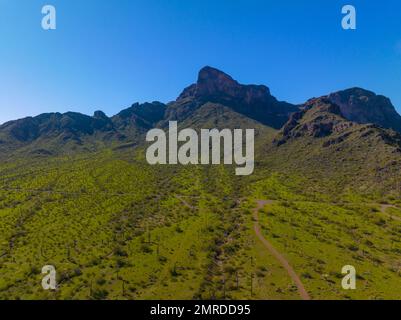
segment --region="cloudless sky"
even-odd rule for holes
[[[226,72],[242,83],[266,84],[278,99],[300,104],[309,98],[354,86],[359,86],[390,97],[397,109],[401,112],[401,0],[352,0],[348,1],[326,0],[282,0],[278,1],[260,0],[19,0],[0,0],[0,122],[46,112],[75,111],[90,114],[99,109],[111,116],[135,102],[155,101],[168,102],[176,98],[182,89],[195,81],[200,68],[206,65],[214,66]],[[357,31],[344,31],[341,26],[341,7],[346,4],[353,4],[357,10]],[[57,12],[57,31],[44,31],[41,27],[41,8],[47,4],[55,5]]]

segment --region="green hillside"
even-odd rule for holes
[[[278,102],[265,87],[242,87],[231,79],[212,72],[212,85],[204,85],[204,73],[197,85],[187,88],[177,101],[167,105],[157,103],[132,106],[110,119],[100,112],[91,117],[75,114],[43,116],[9,123],[0,127],[0,299],[333,299],[401,299],[401,139],[399,133],[375,124],[354,122],[346,118],[338,105],[326,98],[314,99],[297,108],[283,127],[274,129],[268,122],[278,124],[294,106]],[[178,120],[180,128],[256,128],[254,175],[238,177],[231,166],[183,166],[179,165],[151,166],[145,160],[145,133],[150,127],[166,128],[168,120]],[[43,291],[41,268],[52,264],[57,270],[58,290]],[[357,290],[342,290],[342,268],[350,264],[357,269]],[[285,105],[286,111],[276,116],[273,111]],[[252,113],[263,105],[267,110]],[[236,89],[232,92],[224,81]],[[242,112],[244,103],[250,110]],[[263,122],[257,119],[263,112]],[[224,88],[228,93],[218,95]],[[238,96],[238,92],[244,92],[245,97]]]

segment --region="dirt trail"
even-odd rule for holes
[[[381,203],[380,208],[381,213],[397,221],[401,221],[401,218],[387,213],[387,209],[391,208],[398,209],[397,206],[393,205],[386,204],[382,204]]]
[[[263,244],[268,250],[282,265],[286,270],[291,278],[295,283],[298,289],[299,294],[303,300],[309,300],[311,299],[309,295],[303,285],[301,280],[289,263],[287,259],[275,249],[273,245],[263,236],[259,223],[259,217],[258,213],[260,209],[269,204],[273,204],[273,201],[259,200],[257,202],[257,207],[253,210],[255,222],[254,225],[254,229],[257,236]]]
[[[176,198],[182,202],[182,204],[192,210],[195,210],[196,208],[188,203],[183,197],[179,195],[175,195]]]

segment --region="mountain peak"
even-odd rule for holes
[[[221,104],[231,108],[235,111],[274,128],[280,128],[288,119],[290,113],[298,110],[295,106],[285,102],[281,102],[271,95],[269,88],[264,85],[245,85],[240,83],[224,72],[210,66],[206,66],[200,70],[198,77],[197,82],[187,87],[173,104],[174,107],[182,106],[182,113],[188,114],[193,107],[200,106],[208,102]]]
[[[108,119],[108,118],[104,112],[100,110],[98,110],[94,112],[93,118],[98,119]]]
[[[238,100],[242,103],[250,104],[256,101],[263,101],[270,100],[271,97],[269,88],[263,85],[243,85],[221,70],[208,66],[206,66],[199,71],[197,83],[186,88],[177,100],[184,100],[190,98],[206,101],[212,101],[221,102],[221,100]]]
[[[220,83],[224,83],[228,85],[238,85],[238,82],[233,79],[232,77],[220,70],[209,66],[206,66],[199,71],[197,84],[198,86],[212,82],[215,82],[216,84]]]
[[[205,77],[217,77],[222,76],[234,81],[231,76],[230,76],[224,72],[216,68],[210,66],[206,66],[199,70],[199,79]]]
[[[382,126],[382,127],[392,129],[401,132],[401,117],[397,112],[395,108],[392,104],[389,98],[361,88],[356,87],[345,90],[336,92],[328,95],[327,99],[339,106],[342,113],[347,120],[353,121],[362,124],[373,123]]]

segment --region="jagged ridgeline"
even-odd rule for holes
[[[395,186],[390,184],[396,181],[399,169],[401,118],[388,98],[360,88],[354,88],[330,94],[318,99],[314,98],[302,105],[295,105],[277,100],[265,85],[242,85],[223,72],[210,67],[205,67],[200,72],[196,83],[186,88],[175,101],[165,104],[158,102],[135,104],[112,117],[108,117],[101,111],[97,111],[92,117],[75,112],[59,113],[50,113],[8,122],[0,126],[0,147],[2,159],[9,159],[42,156],[48,157],[85,152],[98,152],[105,150],[137,149],[139,154],[144,147],[145,134],[152,128],[168,128],[168,121],[178,121],[180,128],[190,127],[198,130],[202,128],[255,128],[257,132],[257,145],[256,156],[261,164],[269,160],[270,166],[274,163],[288,170],[294,169],[295,173],[302,175],[320,170],[321,176],[327,176],[328,170],[333,172],[342,171],[340,179],[351,178],[346,184],[355,182],[354,177],[365,179],[371,190],[379,184],[384,185],[387,191],[394,191]],[[304,153],[299,157],[291,153],[302,149]]]
[[[159,102],[135,104],[110,118],[100,110],[91,116],[73,112],[44,114],[8,122],[0,126],[0,298],[26,299],[192,299],[300,299],[307,295],[313,299],[401,298],[401,241],[401,118],[388,98],[360,88],[354,88],[311,99],[300,106],[277,100],[264,85],[242,85],[225,73],[206,66],[200,72],[196,83],[186,88],[175,101],[166,104]],[[146,133],[153,128],[167,129],[170,121],[178,121],[179,128],[208,129],[255,129],[255,171],[250,177],[236,177],[233,168],[224,165],[186,166],[179,165],[150,166],[145,159]],[[260,241],[260,236],[270,241],[296,272],[305,289],[302,295],[287,271]],[[40,269],[45,265],[54,265],[58,273],[59,290],[54,292],[42,290]],[[354,264],[358,273],[358,290],[344,292],[341,288],[341,267]],[[259,219],[251,218],[258,203]],[[260,224],[258,236],[254,232],[254,223]]]

